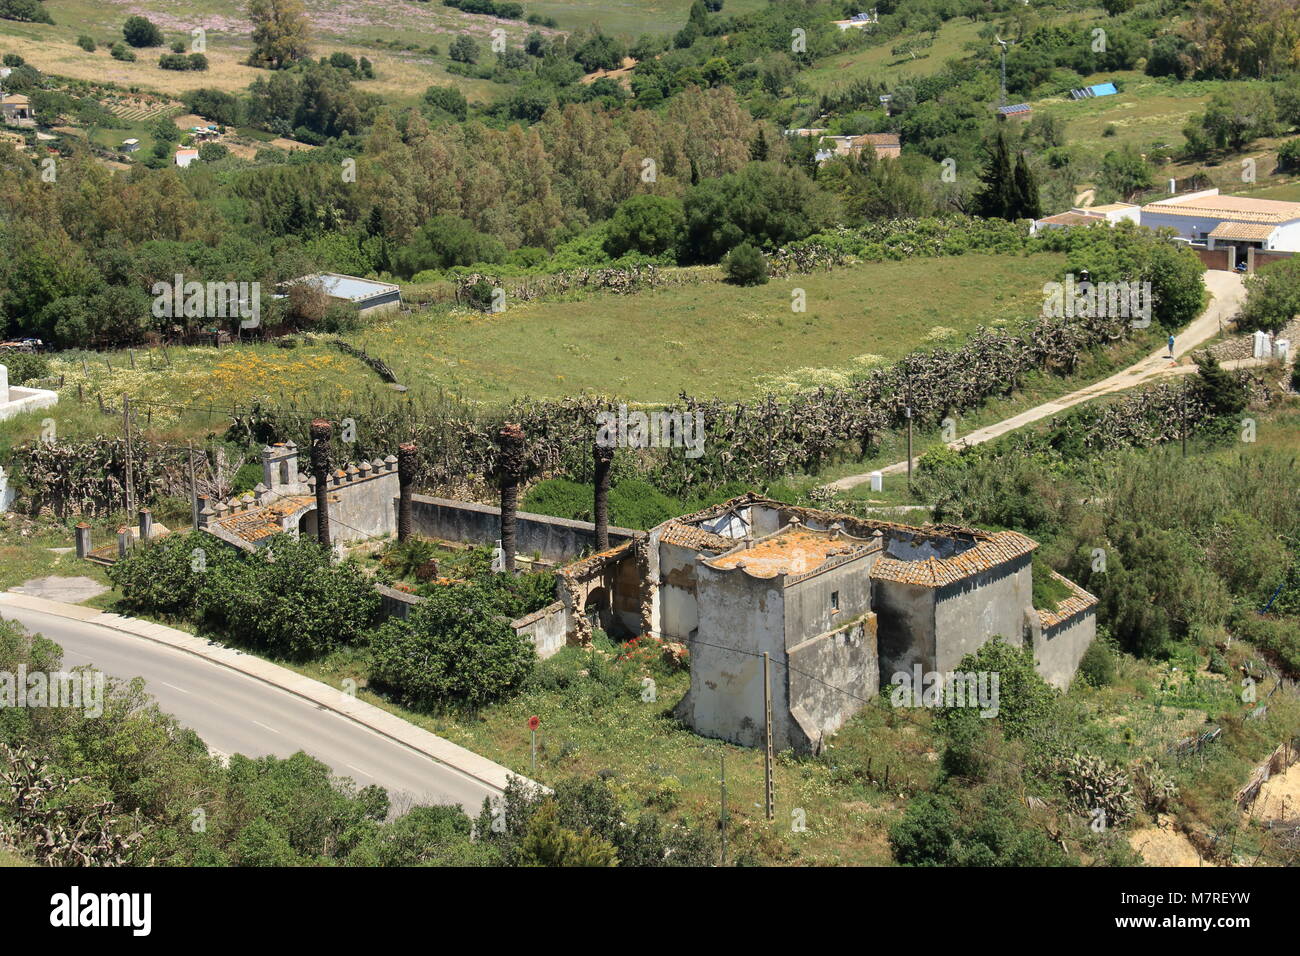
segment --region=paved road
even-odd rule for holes
[[[239,753],[254,757],[266,755],[285,757],[302,750],[326,763],[340,776],[350,777],[360,786],[379,784],[388,789],[395,811],[417,804],[456,802],[476,816],[485,797],[497,793],[490,786],[377,733],[341,715],[257,679],[191,654],[96,624],[63,618],[28,609],[6,606],[0,609],[0,616],[15,619],[64,647],[64,667],[92,664],[118,679],[142,677],[161,708],[198,733],[212,750],[223,755]]]
[[[1217,334],[1237,313],[1246,295],[1242,277],[1234,273],[1210,270],[1203,274],[1211,299],[1206,311],[1175,336],[1174,359],[1170,359],[1166,348],[1158,349],[1131,366],[1107,378],[987,427],[979,429],[949,444],[952,449],[983,443],[1102,395],[1124,391],[1161,376],[1195,371],[1195,365],[1179,365],[1176,361]],[[827,488],[837,491],[849,490],[870,480],[870,472],[845,477],[826,484]],[[905,460],[878,469],[885,475],[907,472],[907,464]],[[1224,363],[1229,368],[1246,363]]]

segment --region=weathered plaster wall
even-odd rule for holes
[[[557,601],[540,610],[510,623],[518,635],[526,638],[532,643],[540,658],[544,659],[552,656],[565,646],[567,630],[566,608],[562,601]]]
[[[500,511],[498,507],[415,494],[412,498],[412,515],[414,530],[417,534],[443,540],[493,546],[500,537]],[[538,554],[544,559],[555,562],[567,562],[595,550],[594,524],[520,512],[518,516],[517,533],[517,551],[525,555]],[[629,529],[610,527],[610,546],[615,546],[642,534]]]
[[[1096,616],[1095,605],[1051,627],[1043,628],[1040,636],[1035,639],[1033,649],[1037,672],[1050,683],[1059,688],[1066,689],[1076,672],[1079,662],[1096,635]]]
[[[691,688],[677,708],[677,715],[703,736],[720,738],[744,746],[761,746],[764,741],[764,702],[762,652],[767,651],[775,661],[784,660],[783,578],[756,579],[739,570],[717,570],[700,563],[697,568],[700,619],[697,639],[689,644],[691,656]],[[791,745],[787,681],[776,663],[771,668],[774,743],[780,750]]]
[[[879,669],[882,686],[890,683],[895,672],[910,672],[914,664],[919,663],[927,670],[932,670],[935,653],[935,589],[876,578],[873,582],[873,605],[878,618],[878,639]]]
[[[869,570],[879,553],[869,553],[794,581],[785,590],[787,647],[793,647],[809,638],[835,629],[871,610],[871,585]],[[838,594],[839,610],[832,608],[832,594]]]
[[[1032,610],[1032,573],[1030,555],[1025,555],[1013,561],[939,589],[935,609],[935,657],[926,669],[944,672],[955,670],[964,656],[977,650],[992,637],[1000,636],[1009,644],[1021,646],[1027,612]]]
[[[349,542],[396,532],[396,500],[399,490],[399,479],[395,470],[364,480],[340,483],[330,488],[331,497],[337,496],[338,500],[330,502],[330,526],[331,538],[336,541]]]
[[[793,704],[790,744],[798,752],[819,751],[824,736],[834,733],[870,699],[877,695],[880,685],[879,661],[877,654],[877,618],[872,612],[867,612],[856,619],[850,619],[836,629],[809,639],[792,647],[789,652],[789,668],[782,668],[788,679],[788,695]]]
[[[699,623],[699,619],[695,551],[679,546],[660,542],[658,553],[658,630],[664,639],[685,642],[691,638]]]

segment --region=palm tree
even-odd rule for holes
[[[501,543],[504,570],[513,571],[515,566],[518,489],[524,466],[524,451],[525,437],[521,426],[515,423],[505,423],[497,435],[500,452],[499,468],[501,485]]]

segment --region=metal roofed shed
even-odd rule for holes
[[[336,273],[321,273],[306,276],[293,280],[287,284],[308,283],[316,284],[328,298],[353,306],[360,312],[366,314],[376,314],[397,309],[401,304],[400,287],[394,284]]]
[[[1025,103],[998,107],[997,112],[1004,116],[1028,116],[1032,111],[1031,105]]]

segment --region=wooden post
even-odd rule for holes
[[[123,424],[125,459],[125,485],[126,509],[129,515],[134,508],[133,472],[130,425],[130,396],[123,394]]]
[[[766,650],[763,654],[763,668],[765,711],[765,799],[766,820],[771,821],[775,819],[773,770],[772,700],[770,681],[770,655]]]
[[[198,530],[198,515],[199,511],[193,453],[192,441],[187,441],[187,464],[192,517],[192,527]]]

